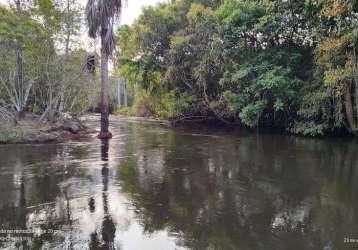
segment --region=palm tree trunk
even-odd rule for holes
[[[109,138],[113,137],[112,136],[112,135],[109,131],[109,103],[108,82],[108,56],[105,49],[106,46],[105,37],[106,32],[102,32],[101,39],[101,129],[100,133],[98,137],[102,139]]]

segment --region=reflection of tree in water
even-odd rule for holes
[[[24,174],[22,174],[19,183],[19,199],[16,206],[15,204],[7,204],[0,209],[0,229],[8,229],[27,230],[27,223],[26,190],[25,186],[26,186]],[[24,240],[19,240],[15,242],[16,248],[21,249],[30,249],[30,242],[26,239],[22,239]],[[18,238],[21,237],[27,237],[32,235],[18,233],[10,236]],[[6,234],[0,234],[1,237],[6,237]],[[0,247],[2,247],[3,242],[0,241]]]
[[[26,199],[25,180],[23,173],[21,177],[20,192],[19,211],[18,215],[19,217],[18,222],[19,220],[19,229],[25,229],[25,231],[27,227],[26,224],[27,209],[26,206]],[[29,249],[28,243],[27,240],[23,240],[21,243],[23,249]]]
[[[101,149],[101,158],[104,163],[101,171],[102,175],[102,182],[103,186],[102,197],[103,208],[104,214],[101,231],[102,231],[102,243],[99,239],[97,231],[93,232],[90,237],[90,243],[89,248],[94,250],[97,249],[114,249],[114,241],[116,228],[112,218],[109,212],[108,195],[109,170],[108,163],[109,140],[102,140]],[[92,196],[89,201],[89,208],[91,212],[95,212],[95,200]]]
[[[344,249],[343,238],[345,233],[355,235],[358,230],[358,202],[356,192],[358,185],[358,172],[357,163],[358,149],[356,143],[339,142],[329,143],[324,141],[292,137],[284,140],[280,137],[256,137],[240,138],[240,144],[229,138],[211,139],[200,137],[192,137],[150,134],[146,129],[141,133],[134,132],[136,138],[126,145],[129,154],[138,152],[138,159],[135,157],[122,163],[118,170],[123,190],[128,194],[146,231],[151,232],[166,228],[181,239],[179,243],[193,249],[289,249],[328,249],[332,241],[334,249]],[[64,194],[64,218],[53,213],[53,205],[45,205],[27,209],[26,206],[48,203],[52,204],[63,198],[63,191],[58,184],[78,173],[78,169],[73,165],[68,166],[69,174],[58,175],[56,168],[50,164],[30,169],[32,176],[17,178],[18,185],[12,178],[0,180],[14,191],[9,199],[3,197],[0,209],[0,226],[7,228],[24,228],[32,222],[41,228],[57,229],[72,223],[70,204],[71,198]],[[103,164],[101,176],[103,188],[102,195],[96,206],[95,198],[91,197],[88,204],[90,212],[95,212],[102,199],[104,215],[101,227],[91,235],[90,249],[113,249],[115,226],[109,213],[110,198],[108,194],[109,177],[108,164],[108,143],[104,142],[101,147]],[[44,242],[54,241],[51,235],[41,235],[32,241],[32,248],[41,249]],[[26,221],[30,216],[45,215],[45,221]],[[75,153],[76,158],[85,159],[88,155],[85,149],[81,154]],[[41,151],[43,160],[49,161],[48,155]],[[20,240],[16,245],[26,247]],[[160,178],[152,177],[160,171]],[[22,153],[15,152],[16,157]]]
[[[153,149],[137,148],[138,157],[122,162],[118,169],[118,174],[124,191],[128,194],[147,233],[165,229],[181,237],[181,244],[193,249],[329,249],[333,240],[339,248],[343,238],[336,238],[337,232],[327,230],[333,226],[323,220],[331,217],[333,223],[355,225],[346,218],[342,218],[347,212],[347,206],[357,212],[357,203],[334,196],[328,207],[324,207],[325,198],[321,188],[331,187],[335,192],[348,189],[346,187],[338,188],[333,183],[351,186],[351,180],[358,178],[354,163],[356,156],[351,152],[357,152],[357,147],[348,144],[341,148],[324,143],[320,145],[311,141],[293,141],[289,139],[261,138],[242,138],[239,146],[227,137],[223,142],[195,137],[195,144],[182,136],[178,136],[167,145],[158,149],[167,152],[162,160],[153,163]],[[162,178],[152,178],[150,168],[158,168],[158,164],[164,164]],[[345,166],[335,171],[332,179],[329,168],[324,169],[324,165],[334,166],[337,160]],[[332,150],[336,151],[331,158],[326,162],[327,154]],[[313,146],[312,151],[302,149],[309,145]],[[185,148],[184,144],[191,144],[192,148]],[[140,145],[147,145],[145,139]],[[286,149],[292,150],[287,154]],[[166,139],[161,137],[162,143]],[[343,227],[340,232],[345,232]],[[356,225],[351,229],[357,229]],[[354,220],[358,219],[355,215]]]
[[[76,203],[72,204],[73,185],[72,178],[78,176],[88,178],[86,170],[78,168],[78,164],[71,161],[74,159],[87,159],[91,150],[84,146],[76,147],[69,145],[45,145],[47,146],[29,147],[20,147],[6,149],[0,160],[0,165],[4,165],[6,170],[13,173],[12,178],[9,178],[5,175],[0,176],[1,179],[0,188],[7,187],[8,191],[0,192],[1,199],[0,206],[0,229],[42,229],[43,233],[39,234],[24,242],[20,239],[15,242],[0,242],[0,249],[9,245],[12,250],[15,246],[21,249],[42,249],[46,243],[61,242],[65,239],[61,234],[44,233],[46,229],[63,231],[68,238],[66,240],[66,249],[71,249],[72,245],[76,242],[76,237],[72,237],[77,231],[73,224],[76,223],[76,214],[72,214]],[[106,157],[108,160],[108,148]]]

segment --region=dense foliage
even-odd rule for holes
[[[135,93],[133,110],[137,114],[177,119],[214,117],[228,123],[237,123],[252,127],[274,127],[283,128],[295,133],[307,135],[320,135],[331,132],[346,131],[354,134],[358,132],[358,69],[357,65],[358,23],[358,2],[354,0],[260,0],[228,0],[224,1],[190,0],[175,0],[169,3],[144,9],[143,14],[130,26],[119,27],[119,45],[121,49],[119,60],[120,74],[127,78]]]
[[[12,120],[24,112],[30,112],[41,115],[41,120],[54,120],[68,112],[77,115],[95,104],[97,93],[94,76],[86,71],[86,59],[88,55],[83,45],[79,44],[79,35],[82,23],[83,9],[75,0],[47,0],[29,1],[11,0],[7,6],[0,5],[0,56],[2,60],[0,67],[0,124],[5,120]]]

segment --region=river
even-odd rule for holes
[[[80,141],[46,145],[0,145],[0,249],[110,249],[133,250],[170,250],[197,249],[240,250],[263,249],[277,250],[338,249],[352,249],[358,247],[358,243],[346,242],[358,238],[358,140],[348,139],[315,139],[273,134],[207,129],[168,128],[158,124],[111,117],[111,130],[114,136],[111,140],[102,142],[94,137]],[[98,116],[86,117],[86,123],[94,129],[98,124]]]

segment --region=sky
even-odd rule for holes
[[[125,7],[123,9],[121,19],[121,24],[131,24],[141,13],[143,7],[148,6],[153,6],[159,3],[160,2],[165,2],[162,0],[127,0],[127,3],[125,3]]]
[[[126,24],[129,25],[133,23],[133,22],[142,12],[142,8],[149,6],[154,6],[162,2],[166,2],[169,0],[123,0],[124,3],[119,23],[115,26]],[[87,33],[84,28],[75,39],[75,43],[80,45],[80,46],[89,49],[87,50],[91,50],[94,48],[98,49],[97,45],[93,45],[99,43],[98,39],[96,40],[89,39]],[[9,1],[12,2],[12,0],[0,0],[0,4],[4,4],[7,5]],[[88,0],[77,0],[84,6]]]
[[[153,6],[159,3],[159,2],[163,2],[166,0],[127,0],[125,4],[123,9],[120,23],[123,24],[128,24],[130,25],[141,13],[142,8],[148,6]],[[0,0],[0,3],[4,4],[8,4],[8,0]],[[79,2],[83,3],[84,6],[87,0],[79,0]]]

